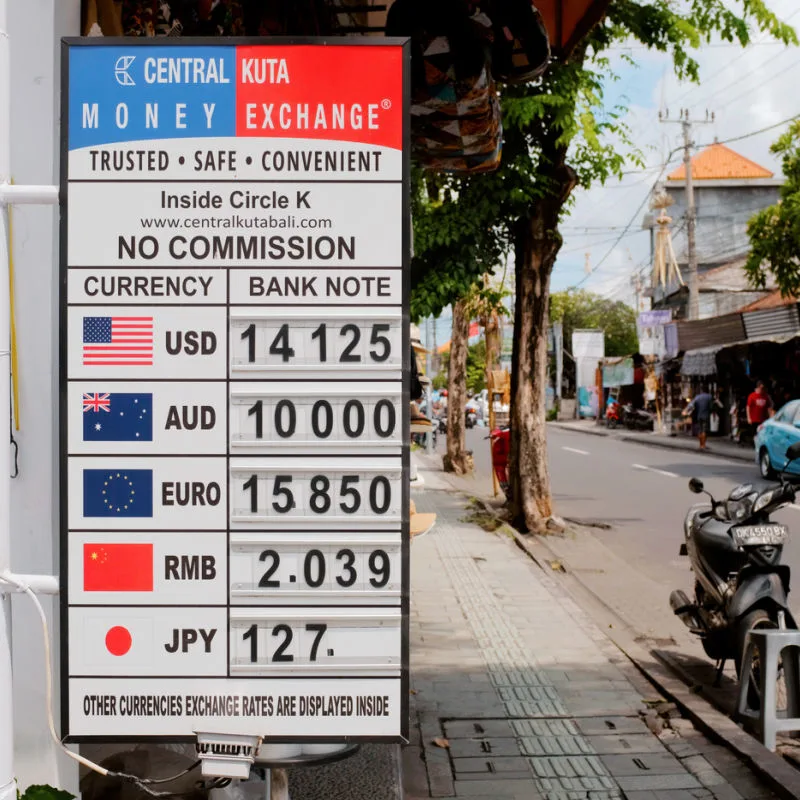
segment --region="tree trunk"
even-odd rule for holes
[[[497,368],[501,352],[500,329],[499,316],[495,311],[486,316],[482,319],[482,324],[484,328],[485,342],[485,380],[487,388],[491,385],[491,372]]]
[[[467,347],[469,332],[469,320],[466,315],[463,300],[454,305],[448,376],[447,433],[447,452],[442,461],[445,471],[463,475],[472,471],[472,459],[465,449],[466,364],[467,360]]]
[[[559,213],[576,182],[575,173],[564,164],[564,153],[553,153],[552,185],[557,194],[546,196],[532,204],[529,217],[518,221],[515,233],[516,300],[511,399],[511,435],[509,461],[510,501],[513,522],[520,530],[540,533],[545,531],[552,514],[552,505],[546,437],[547,344],[546,340],[550,277],[561,242],[557,229]]]

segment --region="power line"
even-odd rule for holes
[[[795,58],[790,64],[768,78],[760,78],[759,82],[757,85],[745,92],[737,95],[737,102],[743,98],[764,87],[790,70],[796,67],[800,62],[800,58]],[[715,100],[732,88],[739,88],[743,79],[737,79],[728,84],[727,86],[715,93]],[[757,73],[753,73],[748,77],[743,80],[746,81],[753,77],[759,77]]]
[[[605,240],[597,242],[593,242],[559,251],[559,255],[564,254],[581,251],[584,251],[592,247],[598,247],[612,241],[619,241],[618,237],[612,237]],[[644,230],[628,231],[624,236],[627,237],[645,232]]]
[[[753,52],[749,48],[755,45],[776,45],[784,43],[777,41],[766,41],[762,39],[750,43],[742,49],[741,53],[729,61],[720,69],[708,76],[704,76],[701,83],[693,85],[678,98],[675,103],[680,103],[687,97],[699,89],[705,88],[720,75],[728,71],[731,65]],[[791,52],[791,48],[784,45],[785,49],[758,65],[759,70],[786,52]],[[799,8],[783,21],[787,23],[800,14]],[[641,130],[647,123],[643,121],[633,130]],[[726,46],[724,43],[716,45],[705,45],[704,48]],[[784,72],[779,72],[766,82],[781,76]],[[729,46],[740,47],[742,46],[731,42]],[[757,86],[752,91],[761,87]],[[719,92],[713,93],[718,96]],[[724,91],[730,87],[725,87]],[[734,85],[741,82],[737,81]]]
[[[572,288],[579,288],[592,275],[599,270],[628,231],[644,207],[651,193],[648,192],[634,213],[631,219],[597,265],[576,284]],[[772,130],[800,118],[800,115],[794,115],[778,123],[738,136],[719,141],[721,145],[753,137]],[[670,153],[658,176],[653,183],[657,184],[674,154],[682,148],[675,148]],[[706,147],[711,145],[701,145]]]
[[[737,136],[708,143],[696,146],[698,150],[707,148],[715,144],[727,144],[743,140],[757,136],[783,126],[800,118],[800,114],[796,114],[779,122],[766,127]]]
[[[638,45],[617,45],[606,48],[601,52],[620,52],[632,50],[652,51],[654,48],[642,44]],[[740,49],[744,46],[737,42],[719,42],[721,43],[704,44],[703,49],[735,48]],[[785,45],[783,42],[776,40],[771,41],[760,40],[747,43],[744,47]],[[791,16],[785,21],[788,22]]]
[[[648,201],[651,192],[647,192],[631,218],[623,230],[602,258],[599,263],[572,288],[579,288],[590,276],[598,271],[616,248],[619,243],[633,224]],[[658,183],[663,174],[666,169],[666,162],[654,183]],[[667,164],[672,156],[678,150],[674,150],[668,155]]]
[[[704,77],[702,84],[696,84],[690,88],[674,102],[678,104],[695,91],[701,88],[706,88],[710,82],[730,69],[731,65],[739,61],[751,52],[747,49],[750,45],[743,47],[741,53],[709,76]],[[750,44],[783,44],[786,49],[767,60],[763,64],[759,65],[759,69],[789,50],[788,46],[780,41],[766,42],[762,39],[756,42]],[[800,8],[788,17],[784,22],[787,23],[800,13]]]

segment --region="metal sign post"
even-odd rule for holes
[[[275,742],[400,741],[408,735],[409,370],[408,269],[409,265],[407,47],[402,41],[162,40],[66,40],[63,53],[61,327],[63,735],[71,741],[190,740],[198,733],[256,736]]]

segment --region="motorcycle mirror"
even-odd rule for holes
[[[800,456],[800,442],[796,442],[789,447],[786,452],[786,456],[789,461],[797,460]]]
[[[704,492],[704,485],[701,479],[695,478],[691,478],[689,482],[689,488],[692,493],[699,494]],[[800,455],[800,448],[797,453]]]

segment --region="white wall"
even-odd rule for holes
[[[20,383],[19,477],[12,482],[12,568],[19,573],[58,574],[58,305],[58,210],[54,207],[18,206],[13,211],[16,317]],[[52,184],[58,182],[60,36],[79,34],[80,0],[8,0],[11,59],[12,138],[11,142],[12,176],[17,184]],[[44,673],[40,625],[26,597],[13,598],[13,644],[15,751],[16,775],[22,788],[34,783],[48,783],[77,792],[77,771],[52,743],[47,732],[44,696]],[[44,599],[50,618],[57,622],[57,599]],[[54,627],[56,692],[58,688],[58,628]]]

